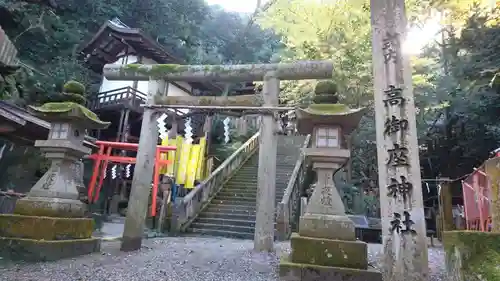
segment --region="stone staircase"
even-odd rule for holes
[[[198,216],[188,229],[188,232],[196,233],[205,235],[229,237],[247,239],[253,239],[255,226],[256,214],[257,182],[259,152],[257,151],[224,186],[221,190],[204,210]],[[276,205],[282,198],[295,164],[300,154],[300,149],[303,145],[305,140],[305,136],[285,136],[279,135],[278,139],[276,185]]]

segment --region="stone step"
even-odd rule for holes
[[[216,203],[218,201],[216,200],[223,201],[228,201],[235,202],[239,201],[244,202],[255,202],[256,198],[256,196],[251,197],[247,197],[229,196],[223,196],[218,194],[214,199]]]
[[[231,178],[230,181],[241,180],[246,180],[250,181],[257,182],[258,173],[251,173],[243,172],[239,172]],[[276,175],[276,180],[285,181],[289,180],[290,176],[291,176],[291,172],[285,172],[287,173],[277,174]]]
[[[230,225],[226,225],[222,226],[218,224],[202,223],[196,221],[192,223],[192,228],[198,229],[213,230],[219,230],[223,229],[224,231],[228,231],[242,233],[249,233],[253,234],[255,230],[254,231],[254,227],[240,226]]]
[[[292,174],[295,164],[293,166],[281,167],[277,168],[276,171],[276,176],[279,177],[288,177]],[[252,170],[248,169],[243,170],[241,169],[237,171],[237,173],[233,176],[236,177],[243,175],[246,176],[250,175],[253,176],[258,174],[258,170]]]
[[[210,204],[197,218],[193,223],[188,230],[197,233],[214,236],[250,239],[254,237],[256,213],[256,205],[258,190],[258,172],[259,154],[257,153],[239,169],[210,203]],[[286,188],[300,153],[300,149],[304,143],[305,137],[301,136],[292,137],[284,136],[279,136],[279,141],[277,154],[276,173],[276,205],[282,200]]]
[[[297,161],[293,161],[293,165],[276,165],[276,170],[277,172],[282,174],[287,172],[288,169],[293,170],[293,167],[295,167],[295,162]],[[246,166],[246,165],[242,167],[237,171],[240,172],[253,173],[257,173],[259,170],[256,165],[256,167]]]
[[[220,192],[219,192],[217,196],[230,197],[256,197],[257,195],[257,190],[246,190],[228,189],[224,189]],[[282,197],[284,194],[284,190],[277,190],[276,195],[276,197]]]
[[[258,174],[246,174],[242,173],[242,174],[235,175],[235,176],[231,178],[229,182],[236,181],[242,181],[257,182],[258,180]],[[276,175],[276,181],[279,182],[289,181],[291,174],[290,175],[284,174],[280,174],[282,175]]]
[[[196,233],[208,236],[224,237],[231,238],[246,239],[250,240],[254,239],[254,233],[243,233],[231,231],[221,230],[207,229],[189,228],[191,229],[187,229],[193,233]]]
[[[247,221],[248,218],[244,220],[238,220],[222,218],[200,217],[197,221],[198,223],[203,224],[210,224],[222,226],[224,228],[227,226],[233,226],[237,227],[238,226],[249,227],[254,229],[255,227],[255,218],[248,220]]]
[[[240,197],[242,198],[222,197],[222,198],[218,196],[213,199],[214,204],[215,203],[225,204],[224,203],[231,205],[236,205],[251,206],[256,204],[257,200],[257,198],[256,197],[252,198],[246,198]]]
[[[227,200],[229,199],[242,198],[257,198],[257,190],[255,189],[254,191],[250,191],[238,193],[239,192],[234,192],[231,190],[224,190],[219,193],[215,198],[220,200],[219,196]],[[284,195],[284,190],[277,190],[275,196],[277,198],[282,198]]]
[[[234,205],[249,206],[256,205],[257,199],[256,195],[255,197],[223,197],[225,198],[218,197],[214,198],[214,203],[224,203],[230,205]],[[282,197],[276,197],[275,200],[275,204],[279,203],[282,199]]]
[[[239,205],[229,204],[225,203],[227,204],[210,204],[205,211],[208,212],[219,212],[237,214],[242,215],[251,214],[255,214],[256,212],[256,205],[255,203],[251,205]]]
[[[257,183],[258,181],[258,174],[246,174],[248,175],[243,174],[239,174],[231,178],[228,182],[240,182]],[[284,182],[288,182],[291,176],[292,175],[277,175],[275,180],[280,183]]]
[[[203,218],[221,219],[236,220],[251,221],[255,221],[256,216],[254,212],[250,212],[245,214],[241,214],[237,213],[238,214],[232,213],[228,213],[220,211],[216,212],[210,212],[206,211],[208,212],[203,212],[197,217],[201,220]]]
[[[237,184],[226,185],[222,188],[221,192],[224,191],[240,191],[257,192],[258,188],[256,184],[251,184],[241,183],[236,185]],[[283,184],[277,184],[276,187],[276,193],[284,193],[287,185]]]
[[[247,192],[247,193],[239,195],[234,193],[228,192],[221,193],[217,194],[214,200],[227,201],[235,200],[238,201],[255,201],[257,197],[257,190],[253,193]],[[275,196],[277,200],[284,196],[282,190],[281,192],[277,192]]]
[[[255,216],[256,212],[256,207],[254,206],[250,206],[230,205],[209,205],[202,213],[206,212],[209,213],[217,213],[233,215],[244,216]]]
[[[224,188],[239,189],[244,189],[257,190],[258,185],[256,181],[237,180],[231,180],[224,185]],[[276,180],[276,185],[275,185],[277,190],[281,189],[285,189],[288,183],[288,181],[289,180],[285,181]]]

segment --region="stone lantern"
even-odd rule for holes
[[[111,123],[101,121],[96,115],[81,104],[85,102],[83,96],[84,86],[77,82],[68,82],[64,87],[64,92],[59,96],[63,101],[46,103],[39,107],[30,107],[34,112],[42,118],[52,123],[47,140],[38,140],[34,143],[51,163],[50,168],[31,189],[27,196],[17,202],[13,215],[0,215],[0,236],[4,236],[0,240],[6,244],[0,246],[8,250],[14,259],[35,260],[52,260],[94,252],[99,250],[99,239],[92,238],[93,226],[93,219],[84,218],[87,206],[79,200],[78,186],[80,182],[76,165],[83,156],[91,153],[90,149],[84,146],[84,140],[86,129],[104,129]]]
[[[32,208],[36,208],[37,215],[76,217],[83,217],[87,205],[79,200],[78,184],[80,184],[77,176],[78,172],[76,166],[80,159],[92,151],[83,145],[86,129],[102,129],[108,127],[110,122],[103,122],[92,112],[77,102],[54,102],[45,104],[40,107],[31,107],[33,111],[47,121],[51,122],[51,128],[47,140],[37,140],[34,146],[39,148],[46,158],[51,160],[51,166],[41,179],[35,184],[27,196],[18,202],[16,208],[16,214],[32,214]],[[69,98],[82,94],[80,90],[74,89],[77,82],[68,82],[65,87],[65,94]]]
[[[345,136],[351,133],[358,125],[364,113],[364,109],[351,109],[347,106],[338,103],[335,84],[329,81],[322,81],[316,86],[314,102],[307,109],[296,109],[297,123],[297,129],[300,134],[312,134],[312,146],[304,149],[305,158],[317,175],[317,182],[307,205],[304,215],[300,217],[298,233],[293,233],[291,239],[291,253],[289,257],[282,260],[280,267],[280,275],[283,280],[345,280],[350,275],[350,280],[382,280],[381,274],[374,271],[368,270],[367,249],[366,243],[356,240],[354,223],[346,215],[344,206],[333,179],[334,174],[346,163],[350,156],[350,152],[347,148]]]

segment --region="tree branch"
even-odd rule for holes
[[[59,7],[56,0],[19,0],[16,2],[24,3],[22,2],[32,4],[43,5],[48,6],[54,9],[56,9]]]
[[[20,37],[29,31],[34,29],[39,28],[43,31],[45,31],[45,28],[43,23],[43,19],[45,15],[45,11],[42,11],[42,12],[39,17],[34,24],[30,22],[30,26],[26,29],[17,35],[12,41],[15,43],[18,39]]]

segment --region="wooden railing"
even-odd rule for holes
[[[87,107],[93,110],[99,109],[107,106],[119,104],[127,104],[134,108],[140,108],[140,105],[145,103],[147,96],[146,94],[140,91],[129,86],[124,87],[104,92],[99,93],[93,96],[88,100]],[[173,112],[179,116],[184,116],[186,112],[173,108],[167,109]]]
[[[128,104],[132,107],[139,108],[139,105],[144,103],[146,99],[147,95],[140,91],[129,86],[124,87],[104,92],[99,93],[91,97],[88,102],[87,106],[92,110],[100,109],[107,106],[119,104]]]
[[[301,152],[292,173],[282,199],[278,204],[277,209],[277,217],[276,221],[277,225],[277,239],[281,241],[288,240],[292,232],[292,231],[297,229],[300,215],[300,192],[304,183],[306,172],[307,172],[305,162],[305,155]],[[311,135],[308,135],[305,140],[302,148],[306,148],[310,145]]]
[[[257,150],[259,142],[259,133],[256,133],[217,168],[209,177],[196,187],[181,200],[175,203],[172,218],[172,231],[176,232],[185,231],[190,224],[203,209],[220,190],[223,186],[246,161]]]

